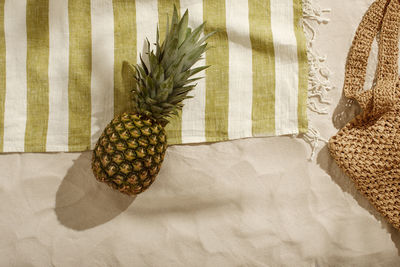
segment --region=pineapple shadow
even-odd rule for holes
[[[91,170],[91,152],[83,152],[74,162],[73,166],[69,169],[56,194],[55,213],[60,223],[68,228],[80,231],[86,230],[106,223],[116,217],[127,209],[135,199],[115,191],[106,185],[97,181],[94,177]]]

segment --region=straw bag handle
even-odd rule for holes
[[[398,81],[398,39],[400,19],[400,5],[399,0],[378,0],[373,3],[364,16],[358,28],[349,53],[346,68],[344,91],[346,97],[356,99],[364,110],[370,110],[374,113],[380,113],[386,110],[392,106],[395,99],[396,89],[395,85]],[[368,57],[372,46],[372,42],[380,30],[381,32],[379,43],[379,61],[377,73],[377,81],[376,85],[372,90],[364,91],[363,89],[368,61]]]

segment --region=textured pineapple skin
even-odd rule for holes
[[[164,158],[167,147],[167,140],[165,130],[160,124],[153,120],[136,114],[124,113],[116,117],[109,123],[103,132],[95,146],[92,158],[92,169],[96,179],[125,194],[133,196],[142,192],[148,188],[154,181],[159,171]]]

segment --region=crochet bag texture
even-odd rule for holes
[[[346,97],[358,101],[363,111],[330,139],[329,146],[330,153],[337,163],[354,182],[358,190],[365,195],[374,206],[395,228],[400,229],[400,103],[399,98],[400,94],[398,70],[398,48],[400,16],[400,5],[399,0],[378,0],[373,3],[363,18],[358,28],[349,53],[346,68],[344,91]],[[363,90],[369,55],[374,38],[379,34],[379,41],[378,65],[376,75],[376,81],[371,90]]]

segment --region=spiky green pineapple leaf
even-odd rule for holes
[[[166,80],[162,82],[164,83],[161,83],[160,87],[162,90],[166,90],[168,93],[168,95],[172,93],[174,88],[174,84],[173,82],[174,78],[175,77],[171,76]]]
[[[134,66],[130,64],[126,65],[125,75],[129,75],[134,77],[129,78],[132,82],[126,84],[133,94],[134,106],[134,111],[140,113],[158,120],[161,124],[166,125],[171,117],[177,115],[182,108],[184,100],[194,96],[187,94],[195,88],[194,82],[203,77],[190,78],[194,75],[208,68],[210,66],[203,66],[192,68],[194,64],[200,60],[207,49],[208,49],[206,41],[214,32],[201,37],[205,27],[205,22],[194,29],[188,27],[189,17],[189,13],[187,9],[181,18],[175,5],[171,20],[167,17],[166,32],[164,40],[161,44],[158,26],[157,28],[155,50],[151,50],[150,43],[146,38],[147,52],[147,62],[140,56],[140,63]]]
[[[179,46],[183,43],[186,38],[186,35],[189,28],[188,27],[188,10],[186,10],[182,18],[179,23],[178,28],[179,29],[178,36],[178,46]]]

